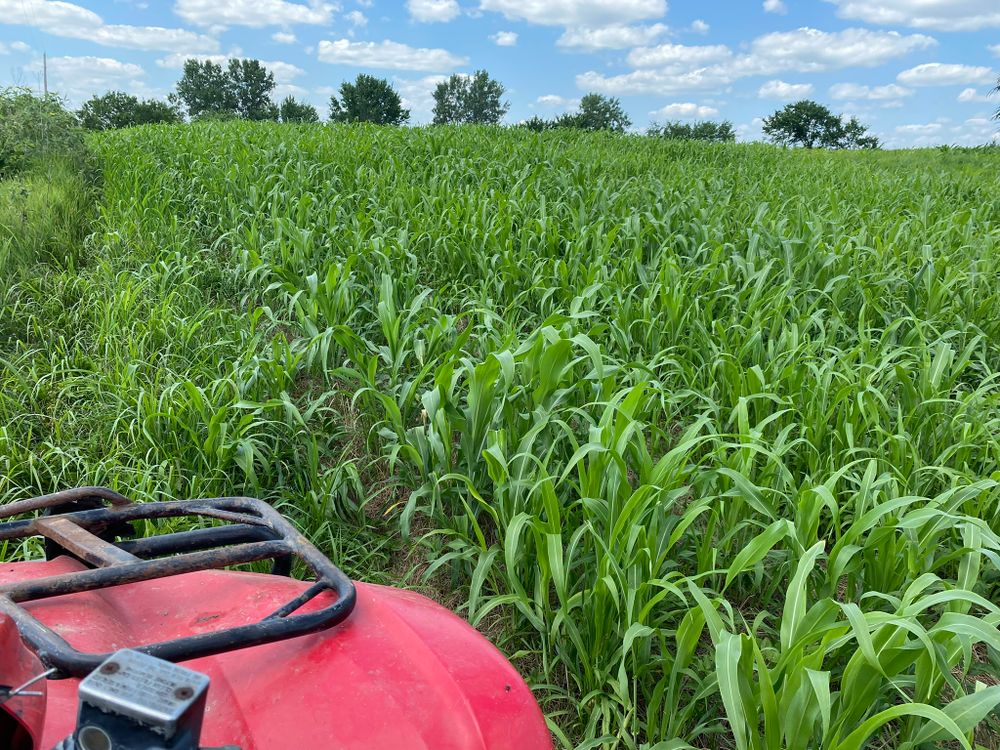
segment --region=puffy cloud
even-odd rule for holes
[[[368,22],[368,18],[361,11],[355,10],[345,14],[345,19],[354,26],[360,28],[366,26]]]
[[[669,31],[668,26],[659,24],[633,26],[617,24],[595,27],[575,27],[566,30],[557,41],[557,45],[564,48],[591,51],[603,49],[621,49],[649,44]]]
[[[944,126],[940,123],[917,124],[909,124],[897,126],[894,131],[901,134],[930,135],[940,133]]]
[[[490,37],[496,45],[505,47],[516,46],[518,39],[518,35],[516,32],[508,31],[500,31]]]
[[[416,79],[394,78],[393,83],[401,97],[403,107],[411,111],[411,121],[418,122],[426,122],[431,120],[434,103],[433,92],[437,85],[448,79],[443,75],[432,75]]]
[[[460,10],[457,0],[407,0],[406,5],[411,17],[418,21],[427,23],[438,22],[448,22],[459,16]]]
[[[988,94],[980,94],[976,88],[966,88],[957,96],[957,101],[961,103],[984,103],[990,101],[990,98]]]
[[[284,32],[277,32],[271,35],[272,41],[282,44],[293,44],[297,43],[297,38],[294,33]]]
[[[747,64],[763,71],[793,70],[801,72],[818,72],[854,66],[874,67],[915,51],[934,47],[938,43],[932,38],[921,34],[903,35],[898,33],[856,28],[851,28],[836,32],[825,32],[812,28],[804,27],[793,31],[769,33],[753,40]]]
[[[897,100],[912,95],[913,91],[904,87],[894,84],[879,86],[871,86],[848,83],[842,83],[831,86],[829,93],[833,100],[862,100],[880,102]]]
[[[589,71],[576,76],[576,85],[582,90],[595,91],[612,95],[643,94],[655,94],[668,95],[693,91],[718,91],[724,89],[733,82],[733,74],[719,65],[714,67],[683,70],[670,68],[658,69],[638,69],[622,75],[609,76],[593,71]]]
[[[541,95],[536,99],[536,103],[541,106],[550,108],[563,109],[575,108],[579,106],[581,100],[573,98],[567,98],[560,95],[553,94]]]
[[[826,0],[838,6],[838,15],[844,18],[855,19],[877,24],[952,31],[974,31],[990,27],[1000,27],[1000,7],[995,0],[897,0]]]
[[[659,119],[703,119],[720,114],[717,108],[689,102],[684,103],[672,103],[649,113],[653,117]]]
[[[825,32],[806,27],[791,31],[766,34],[753,40],[747,53],[735,55],[724,45],[692,46],[668,44],[633,50],[628,59],[634,71],[610,77],[592,70],[577,76],[578,87],[615,95],[634,94],[653,94],[670,95],[687,91],[722,90],[738,80],[755,75],[772,75],[786,71],[804,73],[828,71],[855,66],[875,67],[916,50],[936,46],[936,40],[919,34],[905,36],[898,33],[861,29],[847,29],[836,32]]]
[[[732,57],[732,52],[728,47],[721,45],[692,46],[677,44],[663,44],[653,47],[643,47],[635,49],[628,55],[628,63],[637,68],[658,68],[675,65],[696,66],[723,61]]]
[[[786,100],[799,99],[810,95],[814,89],[813,85],[808,83],[796,84],[790,83],[780,80],[771,80],[762,85],[758,92],[758,97],[763,99]]]
[[[315,0],[305,4],[283,0],[175,0],[174,11],[177,15],[194,24],[217,27],[240,26],[259,28],[269,26],[285,26],[293,24],[328,24],[332,19],[333,12],[340,6]]]
[[[960,64],[926,63],[901,72],[897,77],[898,82],[911,86],[934,86],[968,84],[987,84],[996,80],[996,74],[991,68],[984,66],[972,66]]]
[[[481,0],[480,9],[501,13],[511,20],[522,20],[541,25],[554,25],[570,27],[579,26],[593,27],[608,24],[623,23],[661,17],[667,12],[667,0]]]
[[[693,32],[701,34],[707,34],[710,30],[710,25],[706,22],[700,19],[696,19],[696,20],[692,22],[690,27]]]
[[[1000,57],[1000,44],[996,45],[993,45],[988,48],[995,56]]]
[[[456,56],[446,50],[438,48],[416,48],[388,40],[380,42],[354,42],[347,39],[340,39],[333,41],[320,41],[318,49],[318,57],[320,61],[333,64],[375,68],[438,72],[447,71],[467,64],[469,59]]]
[[[769,13],[782,14],[782,15],[787,13],[787,8],[783,0],[764,0],[763,5],[763,10]]]
[[[106,46],[144,50],[158,50],[194,53],[199,52],[214,52],[219,46],[216,39],[184,29],[113,24],[106,24],[99,15],[81,6],[58,0],[0,0],[0,15],[7,24],[30,26],[56,36],[87,40]]]
[[[48,71],[50,86],[52,90],[74,101],[82,101],[95,93],[112,89],[124,89],[136,93],[145,91],[145,70],[139,65],[110,58],[91,56],[60,56],[48,58]],[[42,63],[36,62],[29,66],[31,70],[40,72]]]

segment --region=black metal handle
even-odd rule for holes
[[[105,488],[82,488],[0,507],[0,519],[44,509],[50,511],[82,499],[99,498],[112,506],[0,523],[0,542],[40,535],[56,542],[90,567],[82,571],[0,586],[0,611],[15,623],[23,640],[34,650],[45,667],[58,669],[57,677],[84,676],[101,664],[110,654],[88,654],[77,651],[59,635],[39,621],[21,604],[46,598],[269,559],[286,566],[292,556],[301,560],[314,576],[315,584],[258,623],[161,642],[134,646],[138,650],[174,663],[300,636],[333,627],[348,617],[356,604],[356,589],[348,577],[318,550],[296,528],[269,505],[253,498],[235,497],[136,504]],[[200,517],[228,521],[229,525],[116,542],[100,537],[102,533],[130,522],[178,517]],[[295,615],[304,604],[326,590],[335,593],[335,601],[319,610]],[[153,559],[146,557],[172,555]]]

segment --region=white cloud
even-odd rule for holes
[[[780,80],[770,80],[761,86],[758,92],[758,97],[764,99],[782,100],[783,101],[803,98],[810,95],[813,90],[813,85],[808,83],[796,84],[790,83]]]
[[[826,0],[838,6],[838,15],[844,18],[856,19],[872,23],[949,31],[975,31],[990,27],[1000,27],[1000,5],[994,0]]]
[[[836,32],[825,32],[812,28],[805,27],[787,32],[775,32],[759,37],[752,42],[750,63],[763,70],[794,70],[802,72],[817,72],[855,66],[874,67],[915,51],[934,47],[937,43],[933,38],[918,34],[905,36],[895,32],[887,32],[858,28],[851,28]]]
[[[783,0],[764,0],[763,5],[763,10],[769,13],[782,14],[782,15],[787,13],[787,8]]]
[[[380,42],[353,42],[347,39],[340,39],[335,41],[320,41],[318,49],[318,57],[321,62],[359,67],[439,72],[447,71],[468,64],[467,58],[456,56],[446,50],[438,48],[416,48],[403,44],[387,40]]]
[[[286,26],[294,24],[327,24],[331,21],[333,12],[340,7],[335,4],[313,0],[307,4],[277,0],[175,0],[174,11],[177,15],[194,24],[217,27],[242,26],[257,28],[269,26]]]
[[[989,95],[985,94],[980,94],[976,88],[966,88],[957,96],[957,101],[961,103],[984,103],[990,101]]]
[[[18,52],[25,53],[31,51],[31,47],[25,43],[20,41],[15,41],[9,44],[0,43],[0,54],[6,55],[12,52]]]
[[[297,38],[294,33],[284,32],[275,32],[271,37],[272,40],[281,44],[293,44],[297,43]]]
[[[591,51],[602,49],[621,49],[649,44],[669,31],[666,25],[658,23],[646,26],[634,26],[615,24],[597,27],[576,27],[567,29],[557,41],[557,45],[564,48]]]
[[[861,100],[879,102],[898,100],[913,94],[913,90],[894,84],[879,86],[870,86],[851,83],[842,83],[831,86],[829,90],[830,97],[835,100],[851,100],[856,101]]]
[[[576,77],[579,88],[615,95],[634,94],[652,94],[669,95],[692,91],[724,90],[738,80],[756,75],[773,75],[783,72],[812,73],[851,67],[874,67],[916,50],[934,47],[935,39],[919,34],[904,36],[898,33],[849,28],[838,32],[823,32],[809,27],[791,31],[766,34],[752,41],[746,54],[735,55],[724,45],[692,46],[666,44],[655,47],[634,49],[628,60],[636,69],[628,73],[610,77],[591,70]]]
[[[518,35],[516,32],[508,31],[500,31],[490,37],[496,45],[505,47],[516,46],[518,39]]]
[[[898,82],[911,86],[933,86],[971,84],[987,84],[996,80],[996,74],[991,68],[984,66],[971,66],[960,64],[926,63],[901,72],[897,77]]]
[[[701,34],[707,34],[710,30],[710,25],[701,19],[697,19],[691,23],[691,27],[690,27],[693,32]]]
[[[99,15],[78,5],[57,0],[0,0],[0,15],[7,24],[30,26],[56,36],[87,40],[106,46],[144,50],[156,50],[186,52],[212,52],[218,49],[218,40],[183,29],[146,26],[114,25],[105,24]]]
[[[664,44],[654,47],[641,47],[633,50],[628,57],[628,63],[637,68],[658,68],[677,64],[698,66],[723,61],[732,57],[732,52],[728,47],[721,45],[692,46],[677,44]]]
[[[303,87],[293,84],[286,83],[276,85],[272,93],[272,100],[279,101],[289,96],[300,98],[305,98],[308,94],[308,90]]]
[[[560,95],[552,94],[539,96],[535,102],[543,107],[558,109],[564,109],[575,108],[579,106],[581,100],[574,98],[567,98]]]
[[[670,68],[660,69],[641,69],[615,76],[606,76],[592,70],[576,76],[576,84],[581,90],[594,91],[616,96],[631,94],[650,94],[669,95],[693,91],[718,91],[724,89],[733,82],[733,73],[720,66],[683,71]]]
[[[205,61],[210,61],[223,66],[227,66],[229,58],[248,59],[238,55],[191,55],[173,54],[156,61],[159,67],[170,69],[181,69],[187,59],[193,58]],[[260,61],[263,66],[273,74],[277,84],[286,84],[305,74],[305,70],[293,64],[282,61]]]
[[[59,94],[67,97],[72,101],[82,101],[96,93],[100,93],[112,89],[124,89],[134,92],[141,92],[145,90],[144,78],[145,70],[137,64],[123,62],[116,59],[91,56],[62,56],[48,58],[48,69],[50,88]],[[34,62],[30,69],[41,72],[41,62]]]
[[[541,25],[554,25],[570,27],[581,26],[593,27],[608,24],[621,24],[629,22],[662,17],[667,11],[667,0],[481,0],[480,9],[499,12],[510,20],[522,20]]]
[[[988,48],[995,56],[1000,57],[1000,44],[996,45],[993,45]]]
[[[394,78],[393,83],[401,97],[403,107],[411,111],[411,121],[417,123],[431,121],[434,103],[433,92],[437,85],[447,80],[446,76],[440,75],[432,75],[417,79],[408,79]]]
[[[895,132],[902,134],[923,135],[933,135],[941,132],[944,126],[940,123],[917,124],[908,124],[895,127]]]
[[[703,119],[714,116],[719,114],[719,110],[713,107],[695,104],[697,103],[685,102],[687,103],[672,103],[649,113],[653,117],[659,119]]]
[[[412,18],[418,21],[427,23],[436,22],[448,22],[459,16],[460,10],[457,0],[407,0],[406,6]]]
[[[345,14],[345,19],[357,28],[365,27],[368,22],[368,18],[361,11],[355,10]]]

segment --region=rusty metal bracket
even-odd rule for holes
[[[183,638],[138,646],[134,649],[174,663],[299,636],[333,627],[349,616],[356,602],[356,590],[349,578],[317,549],[292,524],[264,502],[251,498],[235,497],[138,504],[106,488],[82,488],[0,506],[0,520],[44,510],[49,515],[0,523],[0,542],[41,535],[89,566],[85,570],[0,586],[0,614],[11,618],[23,639],[46,667],[57,670],[53,677],[84,676],[101,664],[110,654],[86,654],[78,651],[21,605],[31,601],[270,559],[278,570],[289,571],[291,558],[298,558],[312,574],[314,582],[310,588],[257,623]],[[109,532],[131,522],[183,517],[226,521],[226,525],[109,542]],[[326,590],[334,594],[334,602],[310,612],[295,614],[304,604]],[[78,511],[81,501],[97,502],[102,506]]]

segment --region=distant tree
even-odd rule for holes
[[[83,104],[77,115],[83,127],[93,130],[103,130],[123,128],[146,124],[179,122],[181,118],[176,106],[169,103],[153,99],[141,100],[136,97],[120,91],[112,91],[100,96],[95,96]]]
[[[174,101],[183,104],[192,120],[206,115],[223,116],[236,116],[237,107],[234,95],[234,88],[230,86],[228,73],[219,65],[209,60],[203,61],[188,59],[184,63],[182,76],[176,86],[176,93]]]
[[[275,86],[274,76],[256,59],[229,59],[226,84],[237,116],[243,119],[255,121],[278,119],[278,109],[269,97]]]
[[[291,96],[287,96],[279,105],[279,116],[282,123],[315,123],[319,121],[319,116],[317,110],[311,105],[305,102],[299,102]]]
[[[61,100],[53,94],[39,96],[26,88],[0,88],[0,180],[32,168],[52,164],[55,160],[67,159],[82,166],[86,162],[87,152],[82,131],[75,116],[64,108]]]
[[[382,125],[401,125],[408,121],[410,116],[409,110],[403,108],[400,96],[387,80],[364,74],[359,74],[354,83],[344,81],[340,87],[340,99],[333,95],[330,100],[330,120],[336,122],[369,122]]]
[[[841,131],[838,138],[832,147],[836,148],[857,149],[877,149],[882,145],[877,137],[869,133],[867,128],[854,116],[845,122],[841,117]]]
[[[809,149],[817,147],[828,148],[878,148],[879,142],[877,138],[869,134],[866,127],[853,117],[845,123],[842,117],[834,114],[826,107],[814,101],[804,100],[787,105],[764,120],[763,130],[772,141],[784,145],[798,145]]]
[[[693,140],[719,143],[735,141],[736,133],[732,123],[728,121],[717,122],[709,121],[703,121],[694,123],[668,122],[662,125],[652,124],[646,133],[650,136],[676,140]]]
[[[536,115],[529,119],[518,123],[518,126],[525,129],[536,132],[542,132],[556,127],[556,126],[554,121],[546,120]]]
[[[625,112],[618,98],[604,96],[597,93],[589,93],[581,99],[579,110],[575,115],[578,120],[578,127],[588,130],[610,130],[616,132],[622,132],[632,125],[631,120]]]
[[[485,70],[478,70],[471,76],[455,74],[437,85],[433,93],[435,101],[433,123],[438,124],[499,124],[509,109],[509,102],[501,101],[506,88],[500,82],[492,79]]]

